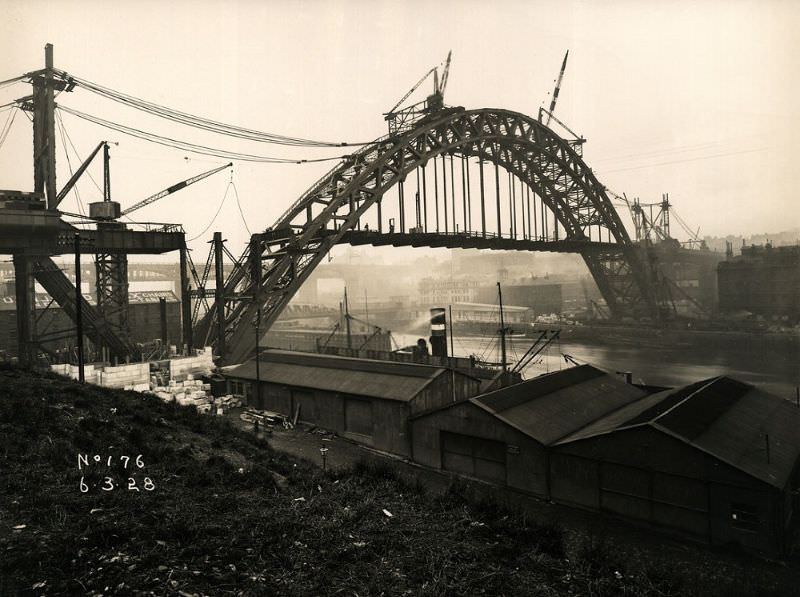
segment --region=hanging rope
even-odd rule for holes
[[[187,240],[187,242],[191,242],[199,238],[205,234],[211,227],[219,214],[223,206],[228,195],[229,190],[233,185],[233,181],[231,180],[226,188],[225,192],[221,201],[213,217],[207,226],[197,235]]]

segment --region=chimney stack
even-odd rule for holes
[[[431,334],[430,339],[432,356],[444,358],[448,357],[447,342],[446,313],[445,308],[430,308],[430,318]]]

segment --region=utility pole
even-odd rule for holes
[[[46,198],[47,209],[56,209],[57,203],[55,161],[55,139],[54,92],[56,84],[54,78],[53,45],[48,43],[45,47],[45,69],[33,77],[33,118],[34,140],[34,191],[41,194]]]
[[[181,297],[182,325],[182,341],[186,348],[187,352],[192,350],[193,345],[192,310],[188,272],[187,257],[188,248],[184,239],[179,252],[179,258]]]
[[[225,311],[224,288],[223,251],[223,241],[221,232],[214,232],[213,238],[215,266],[215,306],[217,329],[217,351],[219,356],[223,358],[226,353],[225,330]]]
[[[81,258],[80,237],[80,233],[75,233],[74,238],[75,268],[75,276],[76,280],[75,287],[76,318],[77,336],[78,363],[79,371],[79,382],[83,384],[85,380],[84,365],[84,358],[83,353],[84,349],[83,334],[82,309],[81,276]]]
[[[259,244],[254,238],[251,242],[252,268],[252,273],[254,292],[253,298],[256,302],[257,306],[255,325],[255,353],[256,375],[256,404],[259,409],[262,405],[261,398],[260,371],[260,336],[261,314],[261,283],[262,279],[261,254]]]
[[[507,363],[506,344],[505,340],[506,338],[506,330],[504,322],[504,318],[501,286],[500,282],[497,282],[499,302],[500,324],[501,354],[502,371],[507,373]]]
[[[256,315],[255,330],[255,342],[256,386],[256,405],[258,409],[262,407],[261,398],[260,373],[260,334],[261,312],[261,308],[259,304]]]

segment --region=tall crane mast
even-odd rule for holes
[[[440,79],[438,67],[431,68],[384,116],[389,126],[389,132],[393,135],[405,132],[411,128],[416,121],[428,114],[442,109],[444,105],[443,98],[449,76],[452,50],[448,54]],[[401,109],[403,104],[423,83],[432,74],[434,78],[433,92],[424,100]]]
[[[568,59],[569,50],[567,50],[562,63],[560,71],[553,94],[548,112],[547,118],[545,125],[549,126],[549,124],[554,112],[558,98]]]

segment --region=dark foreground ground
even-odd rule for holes
[[[435,494],[394,474],[391,465],[360,462],[328,472],[272,449],[266,441],[220,417],[214,418],[144,395],[85,386],[51,375],[0,367],[0,596],[36,594],[153,595],[528,595],[656,596],[671,595],[735,596],[800,594],[797,563],[770,563],[749,556],[712,553],[693,546],[699,557],[673,559],[658,549],[658,537],[635,558],[602,535],[576,540],[560,526],[511,513],[489,501],[466,497],[466,487],[458,482]]]

